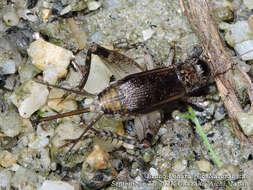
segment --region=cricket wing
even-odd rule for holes
[[[91,47],[91,49],[90,47],[91,53],[98,55],[104,63],[112,73],[116,79],[117,80],[123,78],[128,75],[135,73],[142,72],[143,70],[135,61],[128,57],[116,51],[110,50],[98,45],[94,43]]]

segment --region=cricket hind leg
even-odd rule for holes
[[[69,150],[68,149],[67,155],[68,153],[67,159],[67,161],[70,156],[72,151],[75,146],[82,138],[88,131],[88,130],[92,130],[94,128],[92,128],[95,123],[100,120],[103,115],[104,115],[103,113],[99,113],[96,117],[89,122],[87,126],[83,132],[78,138],[74,139],[70,139],[66,140],[67,142],[66,144],[61,147],[63,147],[71,143],[73,143]]]
[[[146,146],[145,144],[142,144],[137,141],[137,140],[123,136],[119,135],[108,130],[105,130],[99,131],[93,128],[89,129],[94,132],[96,135],[97,136],[102,138],[106,140],[111,140],[111,144],[112,143],[116,145],[121,145],[125,147],[126,148],[142,148]]]
[[[92,131],[96,136],[101,138],[105,140],[110,140],[112,144],[119,145],[124,147],[128,149],[138,148],[139,149],[149,147],[149,144],[143,143],[139,143],[137,140],[123,136],[119,135],[108,130],[104,130],[100,131],[91,127],[101,118],[103,114],[101,115],[99,115],[93,120],[88,124],[84,131],[78,138],[74,139],[66,139],[66,143],[59,148],[62,148],[67,146],[71,144],[73,144],[72,145],[68,151],[67,154],[70,154],[67,156],[67,160],[68,159],[75,145],[87,134],[88,130]]]

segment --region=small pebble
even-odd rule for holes
[[[236,117],[245,135],[249,136],[253,135],[253,113],[249,113],[240,112],[236,113]]]
[[[16,164],[16,159],[14,155],[11,153],[7,151],[0,151],[0,165],[3,167],[7,168],[11,167],[15,162]]]
[[[245,73],[246,71],[246,73],[250,71],[251,66],[247,64],[243,61],[239,61],[238,64]]]
[[[17,189],[19,189],[22,183],[23,184],[24,184],[33,190],[38,189],[39,187],[45,179],[45,177],[43,177],[39,174],[32,170],[28,169],[24,167],[18,166],[20,167],[17,167],[16,171],[11,181],[12,181],[12,186]]]
[[[74,186],[69,184],[69,183],[62,181],[55,181],[51,180],[48,180],[44,181],[42,186],[38,189],[41,190],[74,190]]]
[[[0,183],[0,188],[7,189],[9,188],[6,186],[9,186],[11,179],[12,175],[10,171],[6,170],[2,170],[2,172],[0,168],[0,180],[1,178]]]
[[[160,189],[163,190],[173,190],[173,188],[169,185],[165,185],[167,186],[164,186]]]
[[[73,6],[69,5],[67,6],[61,10],[60,15],[63,15],[69,13],[72,9],[72,7]]]
[[[243,0],[244,5],[249,9],[253,9],[253,1],[251,0]]]
[[[219,121],[225,118],[226,114],[226,112],[225,108],[223,104],[219,104],[215,112],[214,116],[217,121]]]
[[[219,20],[224,21],[229,21],[233,20],[234,16],[233,13],[233,9],[232,11],[231,7],[227,6],[226,7],[222,7],[216,8],[216,10],[215,11],[217,16]]]
[[[67,72],[67,68],[73,56],[72,52],[61,47],[55,45],[51,43],[47,42],[41,38],[39,38],[39,39],[31,43],[28,50],[28,54],[31,58],[33,63],[37,68],[41,70],[45,70],[48,66],[49,65],[54,65],[57,72],[57,77],[60,78],[66,76]]]
[[[252,60],[253,58],[253,51],[249,51],[252,50],[253,50],[253,40],[249,40],[242,42],[235,45],[234,48],[238,54],[238,55],[242,55],[241,58],[243,61]]]
[[[179,160],[175,161],[175,162],[172,168],[173,170],[173,171],[177,172],[181,172],[185,170],[187,166],[187,160]]]
[[[54,88],[54,89],[51,90],[48,97],[49,99],[47,105],[52,109],[58,112],[61,112],[66,111],[64,112],[75,110],[78,108],[76,101],[70,98],[66,98],[64,101],[60,98],[66,93],[64,90]]]
[[[148,151],[148,150],[144,152],[143,157],[143,161],[147,163],[151,161],[154,155],[153,154],[152,150],[150,151]]]
[[[109,183],[113,180],[114,180],[117,175],[117,174],[116,170],[112,167],[109,161],[109,154],[105,152],[97,145],[95,145],[93,150],[88,156],[86,160],[83,164],[82,166],[81,177],[81,182],[84,188],[84,189],[89,188],[100,189]]]
[[[14,74],[17,70],[17,69],[20,65],[22,63],[22,59],[19,53],[16,48],[13,47],[9,42],[9,41],[4,38],[0,36],[0,66],[1,74]]]
[[[101,2],[97,1],[88,1],[87,5],[89,10],[92,11],[97,9],[101,6]]]
[[[200,171],[205,172],[210,172],[212,167],[210,162],[206,160],[201,160],[196,162],[198,166]]]
[[[57,80],[57,70],[55,66],[56,65],[48,65],[43,72],[43,81],[48,83],[51,84],[56,84]]]
[[[38,69],[33,65],[29,63],[27,64],[26,64],[20,69],[22,70],[19,70],[20,79],[21,83],[22,83],[26,82],[30,80],[39,73],[40,73],[40,70]]]
[[[6,25],[10,26],[14,26],[18,25],[19,21],[19,18],[15,10],[13,8],[11,11],[6,13],[3,15],[3,19],[6,24]]]
[[[47,97],[49,93],[47,86],[37,83],[33,81],[28,81],[15,90],[11,97],[13,104],[17,106],[19,111],[20,116],[24,118],[29,118],[33,113],[39,109],[46,103]]]
[[[90,75],[89,76],[86,84],[84,88],[87,91],[91,93],[98,93],[100,92],[109,85],[112,74],[99,57],[95,55],[96,56],[92,56],[91,65]]]
[[[23,125],[23,121],[21,117],[19,115],[14,108],[13,106],[12,108],[11,108],[2,114],[0,114],[0,130],[3,134],[3,136],[12,137],[14,137],[21,133]]]
[[[225,23],[221,23],[219,26],[220,29],[225,30],[225,38],[228,44],[233,47],[237,44],[241,43],[245,41],[253,39],[252,38],[252,33],[249,26],[247,21],[243,20],[242,21],[238,21],[235,23],[231,24]],[[243,27],[243,31],[242,29]]]
[[[68,146],[64,146],[66,144],[66,140],[70,139],[74,139],[78,138],[83,131],[83,130],[84,129],[79,127],[79,123],[77,124],[71,121],[67,120],[63,120],[57,127],[55,131],[50,140],[51,146],[51,155],[52,161],[62,165],[62,166],[67,167],[73,167],[77,164],[82,163],[88,155],[91,148],[92,148],[91,144],[92,140],[89,138],[84,139],[86,140],[81,140],[77,143],[73,149],[73,153],[70,155],[69,159],[66,159],[67,153],[71,144]],[[63,146],[63,148],[59,148],[62,147]]]
[[[91,167],[95,170],[100,169],[105,169],[108,163],[109,159],[109,154],[103,151],[100,147],[96,145],[94,148],[93,152],[89,154],[89,155],[86,160],[86,161],[90,166]]]
[[[210,130],[214,127],[213,126],[211,122],[208,122],[203,125],[203,129],[206,135],[209,131],[212,131]]]
[[[149,174],[154,178],[158,177],[159,175],[158,171],[154,168],[150,168],[149,170]]]
[[[216,175],[219,176],[228,176],[237,177],[235,178],[239,177],[240,170],[239,166],[230,164],[226,165],[225,165],[216,172]]]
[[[19,164],[35,171],[44,172],[49,172],[50,170],[50,162],[51,164],[49,153],[47,148],[43,148],[33,149],[28,147],[28,148],[21,149],[23,150],[19,153],[18,160]]]
[[[154,31],[150,28],[146,30],[141,31],[143,32],[142,33],[144,41],[145,41],[151,38],[154,33]]]

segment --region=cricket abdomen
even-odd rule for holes
[[[185,88],[182,82],[178,78],[177,74],[173,68],[161,68],[139,73],[133,74],[126,77],[116,82],[105,89],[99,94],[96,101],[96,105],[100,107],[100,110],[107,114],[133,115],[147,113],[156,110],[160,108],[167,103],[180,98],[185,95]]]

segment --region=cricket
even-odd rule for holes
[[[41,117],[36,120],[36,123],[89,112],[94,112],[98,114],[87,126],[83,133],[76,139],[72,139],[66,144],[73,143],[73,144],[69,151],[71,151],[77,142],[86,134],[88,130],[91,130],[101,137],[116,139],[125,143],[131,144],[141,148],[150,146],[148,135],[152,136],[155,134],[148,134],[142,139],[138,139],[143,142],[136,142],[135,140],[109,132],[95,130],[92,126],[104,115],[117,115],[129,117],[134,117],[149,113],[156,110],[160,110],[169,103],[181,99],[185,99],[201,87],[206,86],[210,73],[206,63],[196,58],[189,59],[180,64],[172,64],[172,66],[144,71],[141,71],[141,67],[132,59],[116,51],[107,49],[95,43],[93,43],[88,50],[85,63],[86,72],[83,73],[83,77],[79,86],[80,91],[63,88],[56,85],[51,85],[40,81],[36,81],[49,86],[63,89],[69,92],[80,94],[87,96],[94,96],[93,101],[88,108],[55,115],[46,117]],[[82,90],[89,76],[92,54],[96,54],[104,61],[106,66],[115,74],[116,78],[121,78],[113,83],[96,95],[92,95]],[[174,53],[169,58],[169,63],[173,60],[171,57]],[[128,74],[132,72],[135,74]]]

